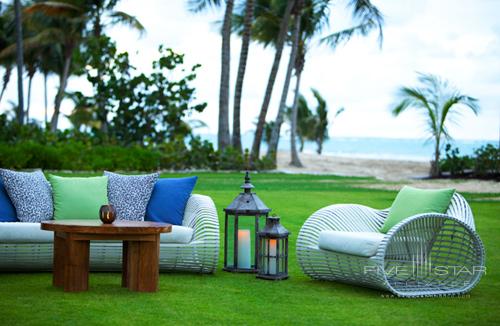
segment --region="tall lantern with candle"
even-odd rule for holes
[[[264,229],[258,233],[259,257],[259,271],[257,275],[258,278],[273,280],[280,280],[288,278],[288,241],[289,231],[281,225],[279,217],[274,216],[266,218],[266,224]]]
[[[225,210],[224,256],[224,266],[223,270],[233,272],[245,272],[256,273],[258,269],[259,248],[257,242],[257,237],[260,227],[271,210],[262,201],[252,190],[254,187],[250,182],[249,172],[246,172],[244,184],[240,187],[244,190],[242,191]]]

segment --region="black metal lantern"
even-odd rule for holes
[[[257,237],[259,230],[259,226],[263,224],[263,220],[268,216],[270,210],[252,190],[254,187],[250,182],[248,170],[245,175],[245,180],[242,186],[243,192],[238,195],[228,207],[224,209],[225,213],[224,255],[224,266],[223,270],[234,272],[247,272],[254,273],[258,271],[258,252]]]
[[[264,229],[258,233],[259,251],[259,263],[258,261],[259,271],[256,277],[271,280],[280,280],[288,278],[288,237],[290,232],[280,224],[280,217],[268,217],[266,220],[266,224]]]

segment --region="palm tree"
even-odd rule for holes
[[[29,123],[30,115],[31,98],[32,82],[37,70],[37,66],[38,62],[37,58],[31,53],[27,54],[25,62],[28,79],[27,102],[25,114],[26,123]]]
[[[44,78],[44,125],[47,126],[48,120],[48,89],[47,84],[48,76],[53,73],[57,73],[58,69],[57,70],[58,63],[62,61],[60,52],[58,46],[49,45],[40,49],[39,53],[40,57],[39,69],[42,74]]]
[[[302,14],[303,0],[296,0],[292,13],[293,17],[292,42],[291,50],[285,79],[278,110],[267,153],[267,157],[276,165],[276,158],[281,128],[286,107],[286,101],[288,96],[290,83],[293,70],[295,65],[297,53],[299,47],[300,35],[301,16]],[[302,166],[297,157],[294,158],[292,165],[298,166]],[[295,148],[295,143],[292,146],[292,153]],[[293,114],[292,115],[292,125],[294,121]],[[294,135],[292,130],[292,138]]]
[[[309,107],[305,97],[301,94],[298,99],[297,112],[296,133],[296,137],[298,138],[300,146],[299,148],[299,152],[303,152],[305,141],[313,139],[312,135],[314,131],[315,125],[315,117]],[[291,124],[292,109],[291,106],[288,110],[288,118]]]
[[[311,109],[310,109],[306,99],[302,94],[298,96],[296,126],[296,138],[298,138],[300,143],[299,151],[302,153],[305,141],[314,141],[317,145],[317,153],[321,155],[324,141],[330,137],[328,132],[329,128],[328,109],[326,101],[320,93],[315,89],[311,89],[317,103],[314,114]],[[335,112],[334,119],[346,110],[342,107]],[[293,111],[291,107],[288,110],[288,118],[291,122]],[[292,147],[297,146],[292,143]]]
[[[301,20],[299,24],[292,24],[295,26],[300,25],[300,33],[297,51],[291,51],[290,56],[290,63],[295,62],[295,69],[296,81],[294,103],[298,103],[301,75],[304,68],[307,51],[311,42],[315,37],[320,35],[329,23],[331,1],[327,0],[305,0],[301,14]],[[379,10],[368,0],[353,0],[348,3],[352,11],[352,19],[354,26],[340,31],[335,32],[322,38],[320,42],[325,43],[334,48],[349,41],[354,35],[366,35],[371,31],[375,29],[379,29],[379,41],[382,42],[382,30],[383,18]],[[286,107],[286,99],[288,92],[288,87],[292,74],[288,72],[285,81],[275,126],[268,154],[270,158],[275,160],[279,139],[279,133],[283,119],[282,117]],[[261,28],[261,30],[268,29],[267,33],[276,33],[276,28],[271,24],[266,24],[262,23],[253,29]],[[272,12],[264,12],[261,17],[256,17],[256,24],[261,21],[271,20]],[[266,36],[266,32],[260,30],[260,33],[255,33],[258,40],[262,42],[258,37]],[[274,21],[280,18],[278,13],[278,18],[273,17]],[[293,56],[298,56],[295,60]]]
[[[223,20],[222,33],[221,64],[221,74],[220,79],[219,102],[218,131],[218,149],[222,151],[231,144],[229,129],[229,94],[230,72],[230,40],[231,34],[232,16],[234,4],[234,0],[226,0],[226,6]],[[213,6],[217,7],[221,5],[222,0],[189,0],[189,9],[194,12],[199,12]]]
[[[60,113],[61,104],[64,97],[68,79],[71,73],[73,53],[76,48],[78,48],[83,39],[83,34],[86,24],[83,9],[78,6],[81,2],[77,0],[69,1],[63,2],[57,2],[45,1],[37,2],[27,7],[24,11],[29,15],[28,19],[32,18],[41,13],[47,16],[46,25],[38,34],[30,38],[24,40],[25,47],[31,49],[46,46],[51,43],[56,44],[60,48],[61,56],[61,61],[58,66],[59,86],[54,102],[54,111],[51,119],[50,128],[54,133],[57,129]]]
[[[269,143],[271,139],[272,130],[274,129],[275,122],[273,121],[269,121],[264,124],[264,129],[262,141],[266,144],[269,145]]]
[[[254,10],[254,0],[246,0],[245,5],[245,10],[243,22],[242,43],[240,52],[240,56],[235,88],[233,112],[232,147],[242,153],[240,118],[241,106],[241,98],[244,78],[249,50],[251,32],[251,28]]]
[[[13,39],[14,33],[12,21],[14,20],[13,15],[13,11],[11,7],[7,9],[4,4],[0,1],[0,51],[2,51],[10,45],[16,41]],[[9,55],[0,58],[0,64],[4,69],[2,80],[2,88],[0,92],[0,103],[2,99],[10,79],[13,67],[13,61],[14,63],[13,55]]]
[[[258,119],[257,126],[255,133],[250,159],[250,164],[253,165],[253,162],[259,158],[260,154],[260,149],[262,138],[265,121],[272,93],[278,70],[287,34],[290,19],[295,0],[287,0],[285,9],[281,17],[279,27],[279,31],[276,38],[272,37],[273,42],[276,48],[274,60],[271,69],[263,101]],[[259,39],[258,33],[255,38]]]
[[[310,42],[315,36],[323,31],[324,27],[328,26],[329,12],[329,1],[323,0],[309,0],[303,15],[303,22],[299,47],[299,54],[297,59],[295,68],[296,76],[295,99],[292,108],[292,117],[297,116],[298,97],[300,96],[300,83],[302,74],[306,60],[306,54]],[[377,29],[379,33],[379,38],[380,46],[383,39],[382,29],[383,21],[383,17],[379,10],[368,0],[351,0],[349,5],[352,10],[352,19],[354,26],[350,28],[335,32],[323,38],[322,41],[327,43],[333,49],[349,41],[353,36],[358,35],[366,36],[371,31]],[[318,154],[322,153],[322,145],[324,141],[328,137],[326,103],[317,91],[313,89],[313,93],[318,102],[318,106],[317,115],[319,119],[316,140],[318,147]],[[300,166],[296,147],[292,145],[291,152],[291,164]],[[291,143],[296,144],[295,136],[297,124],[292,118]],[[341,113],[345,109],[340,109],[336,112],[335,116]]]
[[[2,80],[2,88],[0,92],[0,104],[2,99],[6,89],[10,80],[11,75],[12,71],[12,63],[1,60],[5,62],[3,63],[5,70]]]
[[[142,32],[144,29],[140,23],[134,17],[122,12],[112,10],[118,1],[113,0],[107,1],[100,1],[67,0],[63,1],[39,1],[26,8],[25,12],[31,15],[41,13],[51,18],[48,22],[46,28],[29,40],[25,40],[25,45],[33,47],[38,47],[56,43],[60,48],[62,62],[58,70],[59,80],[59,86],[54,105],[54,112],[51,121],[51,129],[54,133],[57,129],[60,112],[60,108],[65,92],[68,79],[71,73],[72,61],[75,49],[78,49],[85,36],[85,31],[88,24],[92,24],[94,35],[100,35],[101,31],[106,25],[102,23],[102,15],[106,13],[110,21],[108,25],[112,25],[120,23],[128,25]],[[100,112],[101,123],[107,125],[106,114]]]
[[[329,134],[328,129],[329,125],[328,116],[328,109],[326,101],[316,89],[312,89],[313,94],[317,102],[314,131],[313,134],[313,139],[317,145],[317,152],[320,156],[322,154],[323,146],[324,141],[329,139]],[[341,108],[336,111],[334,117],[336,117],[346,110],[343,108]]]
[[[431,166],[430,173],[432,177],[440,177],[440,172],[439,161],[441,148],[444,140],[450,140],[451,138],[447,126],[447,121],[453,121],[454,115],[458,115],[465,109],[470,109],[473,113],[477,115],[480,109],[477,99],[463,94],[456,88],[450,85],[449,82],[435,75],[418,73],[418,80],[420,85],[416,87],[402,87],[399,91],[399,102],[392,111],[394,116],[398,116],[403,112],[410,108],[414,108],[424,113],[424,114],[430,137],[434,142],[434,158],[431,162]]]
[[[17,116],[19,124],[23,125],[24,119],[24,106],[23,83],[23,39],[22,26],[21,7],[20,0],[15,0],[14,3],[15,15],[16,37],[16,59],[18,79],[18,112]]]

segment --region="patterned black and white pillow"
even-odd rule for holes
[[[121,220],[143,221],[146,214],[146,209],[148,204],[155,184],[160,174],[156,173],[144,175],[123,175],[110,172],[104,170],[104,175],[108,176],[108,197],[109,203],[115,206],[117,213],[117,218]]]
[[[26,172],[17,172],[0,168],[0,173],[3,179],[4,185],[16,211],[18,219],[22,222],[40,222],[45,220],[49,220],[53,218],[53,205],[52,190],[50,184],[46,179],[42,171]]]

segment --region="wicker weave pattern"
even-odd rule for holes
[[[202,273],[214,273],[217,267],[219,252],[219,223],[216,208],[210,197],[199,195],[192,195],[188,201],[184,214],[183,225],[194,228],[193,240],[187,244],[160,243],[160,271],[186,271]],[[52,267],[53,243],[0,243],[0,271],[50,271]],[[94,271],[121,271],[122,249],[121,241],[108,241],[104,242],[92,241],[90,247],[90,269]]]
[[[355,231],[378,231],[387,216],[388,210],[380,211],[360,205],[332,205],[316,211],[305,223],[299,233],[297,244],[297,259],[304,273],[315,279],[336,281],[387,290],[398,296],[407,297],[454,295],[468,292],[478,283],[483,273],[485,262],[484,246],[476,232],[472,213],[470,207],[462,196],[455,194],[446,214],[423,214],[410,217],[396,225],[387,233],[374,256],[370,257],[356,256],[319,249],[318,244],[319,233],[324,230]]]

